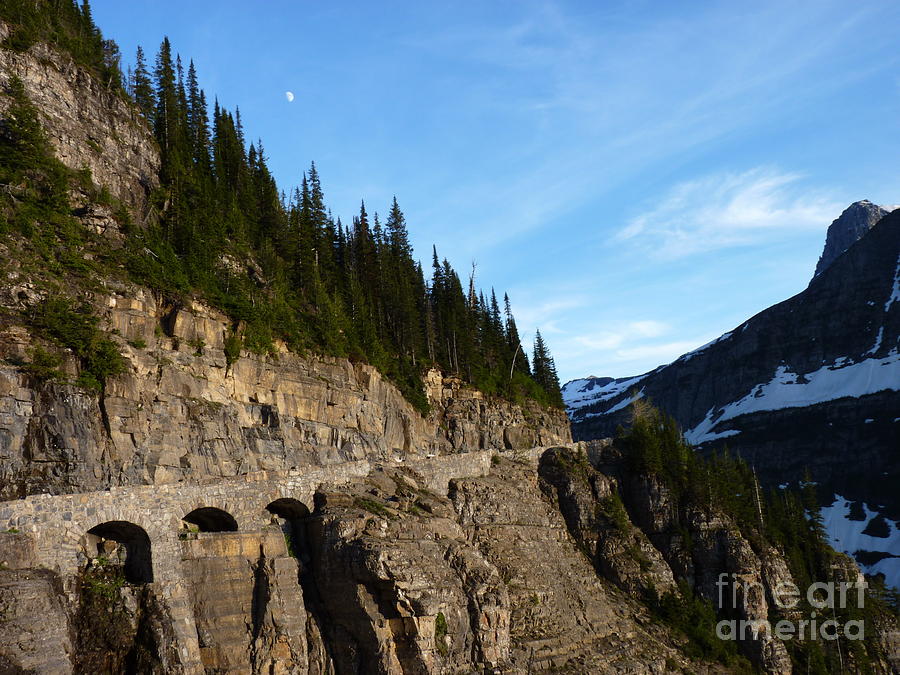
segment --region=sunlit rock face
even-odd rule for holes
[[[22,82],[29,99],[40,113],[42,126],[58,157],[66,166],[75,171],[87,169],[96,185],[107,187],[111,194],[132,207],[132,217],[139,222],[146,212],[149,193],[158,183],[159,156],[156,142],[141,115],[117,93],[99,82],[65,55],[43,43],[37,43],[23,53],[0,48],[0,88],[5,88],[10,78],[16,75]],[[9,34],[9,27],[0,20],[0,41]],[[6,99],[0,96],[0,113],[5,109]]]

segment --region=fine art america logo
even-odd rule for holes
[[[838,622],[837,609],[863,609],[865,602],[865,591],[868,585],[865,581],[853,582],[817,582],[810,585],[804,595],[793,582],[780,582],[771,589],[774,602],[777,608],[796,618],[778,620],[773,626],[767,619],[741,620],[723,620],[718,622],[716,629],[717,636],[723,640],[743,640],[769,634],[781,640],[836,640],[841,636],[849,640],[865,640],[864,620],[852,619],[842,623]],[[717,580],[719,609],[723,610],[760,603],[765,596],[765,588],[760,582],[743,580],[738,575],[722,573]],[[809,615],[804,617],[799,606],[804,598],[809,605]]]

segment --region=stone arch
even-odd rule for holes
[[[98,557],[105,557],[111,552],[108,542],[116,542],[124,546],[125,550],[124,571],[125,578],[128,583],[136,584],[151,583],[153,579],[151,544],[148,534],[142,527],[128,521],[107,521],[91,528],[87,533],[85,538],[89,554],[94,554]]]
[[[238,530],[238,524],[234,517],[226,511],[215,507],[199,507],[182,517],[182,520],[196,526],[202,532],[233,532]]]
[[[304,518],[310,516],[310,510],[304,503],[296,499],[288,497],[282,497],[274,500],[265,507],[267,511],[277,516],[286,520],[295,520]]]
[[[292,497],[280,497],[272,501],[265,507],[266,511],[279,518],[282,531],[284,532],[290,555],[299,559],[302,563],[302,568],[306,568],[310,561],[310,553],[306,530],[307,520],[310,515],[310,509],[302,502]]]

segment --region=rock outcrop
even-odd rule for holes
[[[159,156],[155,140],[134,106],[124,100],[121,94],[104,86],[66,56],[41,42],[22,53],[0,48],[0,90],[7,86],[10,77],[17,76],[23,83],[27,96],[40,113],[42,126],[61,161],[73,171],[88,170],[95,183],[108,189],[112,195],[131,207],[133,217],[139,222],[147,214],[149,193],[158,185]],[[9,35],[9,27],[0,20],[0,42]],[[85,204],[85,208],[94,216],[98,207]],[[0,96],[0,113],[6,101]],[[105,218],[99,222],[110,222]]]
[[[716,666],[682,656],[683,637],[654,622],[646,608],[601,577],[567,529],[563,515],[539,487],[535,464],[542,452],[499,454],[479,472],[446,470],[425,459],[413,467],[387,463],[339,484],[322,483],[316,492],[312,514],[290,497],[269,504],[274,523],[261,527],[245,516],[240,531],[215,531],[214,521],[199,519],[205,531],[181,530],[176,557],[162,558],[164,542],[155,534],[152,578],[135,578],[133,560],[138,547],[121,536],[127,523],[111,522],[84,538],[84,553],[77,565],[57,572],[41,568],[29,547],[42,533],[0,536],[0,556],[16,569],[0,569],[0,596],[9,608],[0,618],[0,664],[46,672],[249,673],[408,673],[501,672],[513,674],[556,669],[596,673],[693,671],[716,672]],[[141,489],[120,494],[119,501],[135,502]],[[84,514],[90,507],[86,496],[52,498],[84,502]]]
[[[588,454],[599,469],[620,483],[620,494],[630,520],[621,520],[620,528],[633,527],[650,543],[655,556],[646,555],[647,545],[637,549],[645,556],[644,573],[654,579],[653,586],[644,581],[644,588],[655,586],[659,592],[674,591],[674,581],[667,586],[660,583],[675,578],[684,580],[688,586],[711,603],[721,618],[752,622],[771,620],[779,614],[773,602],[779,584],[794,583],[783,555],[770,545],[757,552],[728,517],[708,509],[679,507],[669,489],[654,476],[638,475],[628,470],[616,448],[605,442],[588,443]],[[740,641],[743,652],[759,667],[768,672],[789,673],[793,666],[783,643],[768,632],[761,632],[758,637],[749,635]],[[718,583],[722,578],[729,582],[728,589],[737,579],[739,593],[723,593]]]
[[[635,597],[647,597],[651,594],[660,595],[676,591],[676,585],[672,570],[641,529],[633,525],[621,501],[616,480],[595,470],[584,453],[564,448],[549,449],[540,459],[539,472],[542,490],[557,504],[575,541],[594,563],[598,573]]]
[[[223,532],[188,535],[182,543],[185,577],[190,590],[203,667],[207,672],[226,673],[262,673],[273,675],[308,672],[306,613],[301,588],[298,583],[298,562],[288,555],[284,533],[277,530],[258,533]]]
[[[452,672],[495,668],[508,660],[510,647],[510,610],[507,590],[496,568],[468,543],[449,501],[425,489],[420,477],[406,470],[375,471],[365,482],[340,491],[319,492],[307,530],[313,578],[324,605],[326,639],[330,641],[337,672],[408,673]]]
[[[450,495],[468,537],[499,571],[508,588],[511,610],[512,661],[521,672],[567,668],[591,673],[663,672],[679,659],[667,646],[676,646],[660,627],[654,625],[641,605],[602,580],[592,568],[591,561],[571,539],[563,516],[542,494],[532,466],[503,459],[486,478],[455,481],[451,486]]]
[[[867,200],[861,200],[852,204],[836,219],[832,222],[827,231],[825,246],[815,269],[814,277],[818,276],[842,254],[866,234],[879,221],[890,211]]]
[[[674,666],[703,671],[711,666],[687,661],[678,653],[679,639],[652,622],[642,605],[601,580],[567,531],[563,517],[539,490],[533,462],[497,457],[488,476],[451,480],[448,498],[424,489],[421,476],[397,468],[373,473],[366,480],[339,490],[321,490],[307,528],[313,574],[319,592],[326,600],[326,638],[342,648],[333,652],[337,672],[390,673],[487,672],[522,673],[556,669],[591,673],[662,672]]]
[[[0,646],[0,672],[28,672],[55,675],[71,672],[72,644],[69,631],[66,603],[59,576],[50,570],[41,568],[36,565],[33,553],[33,543],[25,534],[0,532]]]

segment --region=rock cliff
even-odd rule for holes
[[[41,42],[22,53],[0,48],[0,88],[5,88],[12,76],[18,76],[25,88],[27,96],[40,113],[42,126],[60,160],[73,171],[87,170],[95,183],[108,189],[110,193],[132,208],[132,216],[141,220],[148,209],[147,200],[150,192],[158,183],[159,158],[156,144],[146,124],[132,105],[124,100],[120,93],[111,91],[98,82],[68,57]],[[9,26],[0,21],[0,42],[6,39],[10,31]],[[97,209],[97,205],[84,203],[85,215]],[[0,114],[7,105],[4,97],[0,97]]]
[[[0,534],[0,599],[6,609],[0,621],[0,664],[46,673],[95,672],[164,673],[373,673],[528,672],[559,669],[581,672],[718,672],[717,666],[683,656],[684,636],[655,622],[646,608],[598,575],[567,528],[564,516],[538,485],[536,466],[542,452],[496,454],[481,470],[423,460],[412,466],[385,463],[346,481],[319,484],[311,513],[294,498],[280,498],[268,506],[272,523],[256,527],[244,516],[239,531],[229,530],[229,521],[188,516],[172,556],[165,558],[158,535],[141,550],[137,526],[121,521],[96,526],[80,539],[79,559],[49,570],[34,549],[44,533],[17,521],[30,532]],[[90,514],[91,495],[73,497]],[[122,500],[135,502],[138,494],[119,491]],[[79,522],[85,516],[69,511],[67,516]],[[232,490],[232,509],[238,506],[237,490]]]
[[[225,315],[195,301],[174,301],[110,276],[96,279],[82,295],[127,361],[126,372],[107,383],[100,395],[68,384],[40,381],[22,368],[42,344],[26,329],[27,317],[42,300],[61,293],[59,272],[20,258],[0,242],[4,260],[0,292],[0,500],[36,493],[86,491],[119,484],[164,483],[192,477],[223,477],[262,469],[278,470],[374,457],[530,447],[571,440],[565,415],[530,404],[519,406],[500,400],[488,400],[456,379],[432,370],[425,383],[432,413],[424,420],[374,368],[344,360],[297,355],[278,345],[276,354],[263,357],[245,352],[232,364],[225,357],[225,339],[235,326]],[[158,152],[144,120],[121,94],[109,91],[64,55],[39,42],[23,53],[0,48],[0,88],[16,75],[20,78],[58,158],[72,170],[88,169],[94,183],[122,201],[139,221],[148,214],[148,197],[157,184]],[[124,239],[118,222],[84,190],[74,189],[75,214],[87,228],[111,241],[114,249]],[[78,360],[68,351],[61,369],[70,382],[78,372]],[[0,40],[10,29],[0,22]]]
[[[38,492],[68,492],[92,490],[118,484],[165,483],[192,477],[224,477],[246,472],[330,464],[369,457],[381,459],[472,450],[524,448],[570,441],[565,414],[531,405],[519,406],[500,400],[486,400],[479,392],[433,370],[428,376],[426,389],[433,411],[425,419],[372,367],[343,360],[300,356],[284,349],[276,356],[263,357],[246,352],[230,366],[224,354],[224,339],[231,326],[224,316],[199,303],[175,309],[142,288],[108,285],[93,301],[128,364],[127,372],[110,380],[101,395],[65,383],[41,382],[13,363],[25,363],[36,341],[21,324],[10,323],[0,329],[0,412],[0,498],[10,499]],[[12,311],[22,309],[12,271],[0,302]],[[76,366],[72,356],[63,368],[74,373]]]

